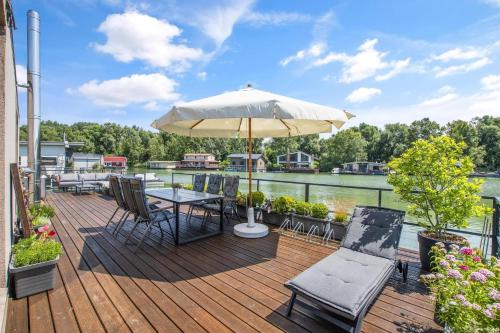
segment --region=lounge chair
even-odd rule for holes
[[[111,222],[119,210],[122,209],[124,212],[117,222],[115,222],[115,228],[121,224],[123,220],[129,216],[130,212],[123,196],[123,192],[121,186],[119,178],[116,176],[110,176],[109,179],[110,184],[117,207],[112,215],[108,221],[105,228],[106,229]]]
[[[285,284],[286,287],[292,290],[292,294],[287,311],[287,316],[291,314],[294,304],[299,303],[306,309],[315,312],[322,318],[349,332],[360,332],[363,319],[371,304],[381,291],[397,266],[406,282],[408,265],[396,260],[397,253],[405,212],[377,207],[356,207],[353,214],[345,237],[337,251],[312,266]],[[306,299],[307,303],[298,298]]]

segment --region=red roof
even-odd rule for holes
[[[105,156],[104,158],[104,162],[118,162],[125,163],[127,162],[127,158],[123,156]]]

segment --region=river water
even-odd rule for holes
[[[332,175],[327,173],[313,174],[269,173],[254,173],[253,179],[272,180],[353,186],[355,187],[392,188],[387,182],[385,176],[341,175]],[[311,185],[309,191],[309,202],[324,202],[330,209],[343,208],[350,211],[355,205],[378,205],[378,191],[374,190],[328,187]],[[259,181],[259,189],[269,198],[287,194],[302,201],[305,197],[305,185]],[[421,228],[405,225],[401,243],[401,247],[418,249],[415,233]],[[483,178],[482,195],[487,196],[500,196],[500,178]],[[407,204],[403,202],[392,192],[383,191],[382,196],[382,206],[390,208],[405,210]],[[132,169],[128,172],[145,173],[143,172],[152,172],[170,185],[172,179],[172,171],[168,170],[148,169]],[[468,230],[481,232],[485,218],[471,218]],[[192,171],[176,171],[173,182],[182,183],[191,183],[191,175],[182,175],[178,173],[195,173]],[[241,192],[248,191],[248,180],[242,180],[240,187]],[[479,245],[479,237],[465,235],[474,245]],[[484,205],[492,206],[492,199],[483,199]],[[412,222],[418,222],[415,217],[407,215],[406,220]],[[231,175],[239,175],[247,178],[247,173],[231,172]],[[256,191],[256,181],[253,181],[253,190]],[[487,216],[490,222],[493,216]]]

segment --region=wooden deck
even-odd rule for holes
[[[131,251],[135,244],[124,245],[123,233],[116,238],[103,228],[115,207],[114,200],[95,194],[76,196],[72,193],[51,193],[47,200],[57,210],[53,223],[64,248],[56,273],[56,289],[19,300],[9,300],[6,332],[80,332],[147,332],[151,331],[174,332],[182,331],[189,332],[336,332],[335,328],[297,307],[289,319],[284,315],[290,292],[282,284],[335,250],[278,234],[275,230],[265,239],[249,240],[236,238],[229,231],[223,235],[174,248],[172,239],[165,237],[161,243],[156,233],[149,237],[136,255]],[[423,286],[416,280],[420,272],[415,252],[401,251],[404,258],[410,261],[409,281],[405,284],[397,271],[374,304],[364,321],[363,332],[422,332],[439,331],[440,327],[433,322],[433,305]],[[189,232],[185,223],[182,232]]]

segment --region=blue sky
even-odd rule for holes
[[[41,15],[42,83],[42,118],[68,123],[79,121],[112,122],[149,128],[151,122],[166,112],[173,103],[201,98],[240,88],[249,83],[260,89],[348,110],[358,116],[348,125],[365,122],[381,126],[386,123],[411,121],[428,117],[443,124],[454,119],[468,119],[486,114],[500,116],[500,0],[436,1],[259,1],[245,0],[207,1],[41,0],[37,1],[17,0],[13,2],[17,29],[14,36],[19,81],[24,81],[26,61],[26,10],[35,8]],[[21,92],[20,103],[24,123],[26,93]]]

